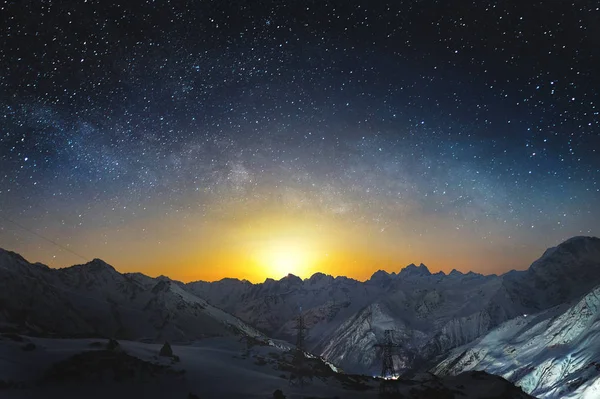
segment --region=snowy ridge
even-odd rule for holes
[[[524,391],[541,398],[600,398],[600,317],[600,285],[571,306],[561,305],[536,314],[518,317],[499,326],[481,338],[468,345],[455,350],[432,370],[440,375],[456,375],[468,370],[483,370],[503,377],[523,388]]]

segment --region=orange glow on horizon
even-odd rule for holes
[[[267,278],[279,279],[290,273],[306,279],[316,272],[337,276],[341,275],[364,281],[380,268],[389,272],[398,272],[409,263],[423,263],[434,273],[441,270],[447,273],[454,268],[464,272],[471,270],[484,274],[502,273],[511,269],[524,269],[544,251],[543,245],[511,246],[510,242],[483,243],[476,231],[462,231],[460,238],[447,239],[442,233],[432,232],[425,236],[407,235],[406,230],[418,224],[409,218],[384,230],[370,221],[357,222],[345,217],[306,212],[298,213],[278,212],[276,207],[269,211],[255,212],[250,215],[234,207],[225,207],[228,212],[204,215],[178,214],[142,219],[118,228],[105,227],[87,230],[67,238],[71,246],[90,258],[101,258],[121,272],[139,272],[152,276],[165,275],[173,279],[185,282],[201,280],[212,281],[228,278],[246,279],[254,283],[261,283]],[[15,244],[3,247],[19,252],[32,261],[40,261],[52,267],[65,267],[82,261],[45,243],[32,247]],[[48,236],[57,236],[60,232],[47,231]],[[427,219],[418,221],[427,225]]]

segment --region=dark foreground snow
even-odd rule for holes
[[[230,337],[205,339],[186,346],[172,345],[174,357],[158,356],[162,345],[120,340],[118,347],[107,348],[108,341],[104,339],[55,339],[26,337],[13,334],[0,337],[0,396],[4,399],[67,398],[175,398],[272,398],[275,390],[280,389],[289,398],[374,398],[379,396],[379,381],[369,377],[338,374],[329,366],[317,359],[307,360],[311,365],[311,376],[304,387],[290,385],[291,355],[284,346],[260,344],[250,346],[242,340]],[[530,398],[501,377],[475,372],[442,379],[429,375],[422,375],[417,380],[393,382],[405,398],[433,398],[438,397],[455,398]]]

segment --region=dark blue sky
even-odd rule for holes
[[[597,235],[600,218],[600,77],[600,10],[596,2],[450,1],[339,2],[321,1],[210,1],[182,2],[35,1],[2,3],[0,16],[0,217],[0,246],[57,266],[82,260],[20,227],[21,225],[87,258],[106,257],[118,266],[142,269],[158,257],[163,268],[192,267],[196,258],[198,274],[234,260],[208,253],[251,245],[233,233],[265,218],[285,221],[281,235],[292,241],[352,231],[342,242],[329,239],[332,253],[363,246],[355,258],[364,264],[347,272],[362,275],[375,268],[429,257],[434,269],[464,268],[493,273],[526,266],[544,248],[575,234]],[[224,239],[198,249],[191,248],[218,230]],[[314,267],[344,272],[342,266],[314,260]],[[315,231],[294,232],[294,221]],[[173,229],[181,230],[179,240],[171,239]],[[169,248],[155,249],[166,241]],[[377,252],[371,259],[364,253]]]

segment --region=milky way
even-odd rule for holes
[[[179,263],[194,269],[181,278],[201,278],[225,258],[194,261],[194,252],[234,251],[241,243],[231,231],[266,220],[286,220],[285,235],[296,222],[310,230],[310,236],[348,234],[331,246],[336,253],[361,245],[380,254],[371,258],[364,256],[350,273],[362,278],[378,268],[423,259],[442,271],[455,267],[493,273],[526,266],[540,250],[572,235],[598,235],[600,218],[600,8],[593,1],[570,2],[456,1],[337,2],[315,1],[244,1],[146,2],[68,1],[2,2],[0,17],[0,245],[55,266],[83,261],[75,256],[108,258],[118,267],[176,275]],[[162,244],[160,263],[144,270]],[[67,252],[39,236],[72,250]]]

